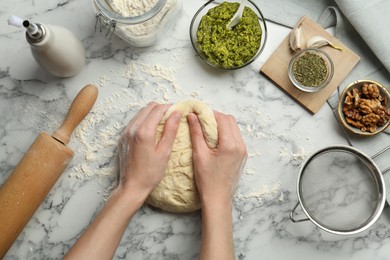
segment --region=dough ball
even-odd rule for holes
[[[181,213],[194,211],[200,209],[200,199],[194,177],[192,158],[192,147],[187,116],[190,112],[197,114],[204,133],[207,144],[211,148],[216,148],[218,140],[217,126],[213,111],[207,105],[200,101],[194,100],[190,100],[175,104],[168,110],[162,119],[157,129],[156,138],[157,142],[159,141],[163,132],[165,123],[170,114],[174,111],[179,111],[182,116],[176,137],[166,171],[166,174],[163,179],[147,198],[146,203],[158,208],[171,212],[177,212]]]

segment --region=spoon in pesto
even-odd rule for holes
[[[243,13],[245,7],[244,0],[241,0],[240,5],[236,12],[231,19],[227,26],[228,29],[231,29],[239,23]]]

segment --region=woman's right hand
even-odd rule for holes
[[[198,117],[194,114],[189,114],[187,118],[189,123],[191,137],[193,149],[193,161],[195,178],[202,204],[202,208],[206,204],[220,204],[231,203],[242,169],[246,161],[247,155],[247,150],[234,116],[224,114],[219,112],[214,112],[215,118],[217,122],[218,134],[218,146],[214,149],[210,149],[207,145]]]

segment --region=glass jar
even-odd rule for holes
[[[134,3],[148,3],[149,6],[126,7],[126,4],[132,4],[132,0],[93,0],[93,4],[96,12],[96,19],[95,30],[98,31],[106,36],[106,38],[110,39],[114,33],[120,37],[132,46],[139,47],[146,47],[155,44],[159,38],[163,36],[173,24],[174,20],[178,15],[182,7],[182,0],[156,0],[142,1],[134,0]]]

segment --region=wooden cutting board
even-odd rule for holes
[[[288,35],[261,68],[260,71],[272,81],[280,88],[311,113],[314,114],[319,110],[329,97],[335,90],[350,72],[360,59],[361,58],[341,42],[326,31],[318,24],[313,21],[307,16],[303,16],[298,23],[302,22],[301,26],[303,31],[304,43],[313,36],[322,36],[337,46],[341,47],[342,51],[327,46],[320,48],[329,54],[333,61],[335,70],[333,77],[328,86],[318,92],[312,93],[303,92],[295,87],[291,82],[288,76],[288,63],[295,53],[289,48],[289,40],[290,34]]]

